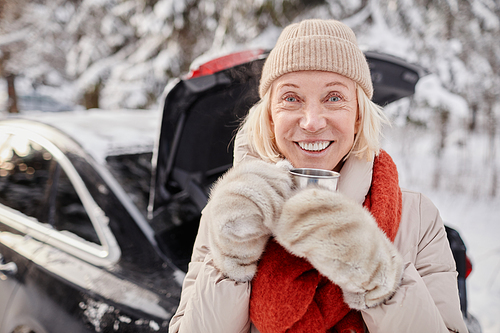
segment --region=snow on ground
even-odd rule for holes
[[[490,199],[474,200],[466,196],[447,192],[436,192],[430,191],[425,193],[432,199],[439,209],[445,223],[459,231],[467,248],[467,253],[473,264],[473,270],[467,281],[468,292],[469,312],[475,316],[482,325],[483,333],[500,333],[500,244],[499,240],[500,234],[500,199]]]

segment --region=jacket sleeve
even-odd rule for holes
[[[363,318],[370,333],[400,331],[403,327],[405,332],[458,332],[463,333],[468,332],[461,314],[457,284],[457,274],[455,264],[443,224],[437,209],[429,199],[420,194],[405,192],[406,196],[412,199],[404,200],[402,220],[395,243],[402,253],[405,263],[402,282],[397,292],[391,299],[376,307],[367,309],[362,311]]]
[[[209,251],[207,235],[208,234],[207,215],[202,215],[200,226],[194,247],[191,261],[183,283],[181,298],[178,308],[169,325],[169,333],[202,332],[220,332],[237,333],[250,331],[249,307],[250,289],[250,283],[241,283],[233,281],[223,276],[213,263],[213,259]]]

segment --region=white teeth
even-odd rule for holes
[[[330,141],[323,141],[321,142],[308,143],[302,142],[298,142],[298,145],[303,149],[309,151],[320,151],[326,148],[330,145]]]

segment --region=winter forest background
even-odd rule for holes
[[[388,53],[424,67],[429,73],[418,82],[416,94],[385,107],[394,125],[386,131],[384,146],[393,156],[400,170],[402,185],[428,194],[442,211],[443,218],[461,232],[476,265],[476,271],[471,277],[470,306],[483,325],[484,332],[500,332],[500,249],[498,242],[500,229],[500,0],[111,0],[0,0],[0,117],[10,111],[35,109],[48,110],[123,109],[158,109],[163,89],[170,80],[188,72],[190,66],[233,51],[252,48],[272,48],[282,28],[288,24],[306,18],[331,18],[342,20],[356,32],[359,43],[364,49]],[[480,280],[474,280],[474,274],[484,274]]]

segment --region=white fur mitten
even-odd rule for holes
[[[305,258],[321,273],[343,290],[344,300],[351,308],[360,310],[378,305],[393,295],[400,284],[403,267],[402,257],[395,247],[378,226],[371,214],[359,204],[341,194],[320,188],[307,188],[298,192],[286,201],[283,207],[281,217],[275,225],[268,225],[275,235],[277,241],[289,251],[297,256]]]
[[[205,210],[209,217],[209,238],[211,250],[216,267],[226,276],[236,281],[251,281],[257,269],[257,262],[261,255],[271,234],[270,230],[265,225],[278,219],[285,200],[290,197],[293,184],[289,172],[290,164],[286,162],[275,164],[268,163],[258,159],[252,159],[240,163],[228,171],[214,186],[211,192],[210,199]]]

